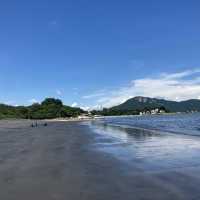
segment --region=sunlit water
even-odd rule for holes
[[[115,156],[119,159],[134,165],[141,169],[148,170],[168,170],[176,168],[193,167],[200,166],[200,114],[179,114],[177,115],[169,115],[147,116],[119,117],[111,117],[95,121],[90,123],[90,127],[97,133],[96,142],[93,146],[98,150],[109,153]]]

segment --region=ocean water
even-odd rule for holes
[[[142,116],[122,117],[109,117],[102,120],[104,123],[126,127],[141,128],[152,130],[157,130],[169,132],[178,134],[195,135],[200,136],[200,113],[195,113],[191,114],[182,114],[162,115],[146,115]]]
[[[152,171],[176,169],[200,166],[200,116],[199,112],[194,114],[184,114],[162,115],[137,116],[125,117],[108,117],[103,119],[90,122],[89,126],[97,135],[96,140],[93,146],[96,150],[103,151],[112,155],[130,165],[132,164],[137,165],[140,170]]]

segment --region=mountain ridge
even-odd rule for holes
[[[157,98],[145,97],[141,96],[137,96],[132,98],[131,98],[126,101],[123,103],[116,106],[110,108],[110,109],[115,110],[144,110],[145,108],[152,109],[156,108],[163,107],[170,112],[183,112],[200,111],[200,100],[198,99],[192,99],[181,101],[176,101],[161,99]]]

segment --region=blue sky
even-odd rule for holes
[[[12,1],[0,1],[0,102],[16,105],[26,105],[36,101],[40,101],[46,97],[55,97],[60,98],[67,104],[87,107],[110,106],[120,103],[130,97],[137,95],[160,97],[177,100],[200,97],[199,78],[200,59],[199,55],[200,49],[200,1],[196,0],[171,0],[167,1],[157,0],[100,0],[65,0],[61,1],[49,0],[38,0],[30,1],[24,0]],[[172,77],[169,89],[166,81],[167,77]]]

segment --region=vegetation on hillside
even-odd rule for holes
[[[133,115],[143,113],[151,113],[152,110],[156,109],[164,111],[165,113],[188,112],[196,112],[194,111],[200,112],[200,100],[196,99],[193,99],[179,102],[175,101],[171,101],[162,99],[151,98],[147,97],[142,97],[138,96],[140,97],[135,97],[128,100],[120,105],[109,108],[105,108],[101,111],[93,110],[91,113],[94,115],[114,116],[119,115]]]
[[[41,104],[37,103],[34,104],[30,106],[24,107],[26,106],[9,106],[4,104],[0,104],[0,119],[12,118],[29,119],[50,119],[62,117],[75,117],[85,112],[81,108],[76,108],[64,105],[63,104],[61,100],[52,98],[46,98]]]
[[[150,113],[152,109],[156,109],[161,110],[165,112],[169,112],[170,111],[166,110],[164,106],[159,106],[161,107],[156,107],[152,108],[148,107],[144,107],[143,109],[121,109],[109,108],[105,108],[102,110],[95,110],[91,111],[92,115],[96,115],[111,116],[129,115],[138,115],[142,112],[147,112],[149,111]]]
[[[161,99],[152,98],[146,97],[134,97],[119,105],[114,107],[110,108],[111,110],[124,111],[139,110],[141,111],[145,109],[145,108],[152,109],[163,107],[165,108],[167,112],[183,112],[200,111],[200,100],[196,99],[194,99],[183,101],[178,102],[176,101],[172,101]]]
[[[106,108],[102,109],[104,110],[92,110],[91,113],[93,115],[98,115],[109,116],[113,116],[128,115],[135,115],[139,114],[140,111],[138,110],[117,110],[110,108],[112,109]]]
[[[142,112],[150,111],[154,109],[159,109],[165,112],[183,112],[200,111],[200,100],[189,100],[180,102],[163,100],[164,99],[159,99],[144,97],[136,97],[130,99],[123,103],[117,106],[109,108],[105,108],[102,110],[95,110],[91,111],[91,115],[115,116],[124,115],[136,115]],[[85,112],[81,109],[63,105],[62,101],[58,99],[50,98],[46,98],[43,102],[34,104],[30,106],[11,106],[3,104],[0,104],[0,119],[14,118],[25,119],[47,119],[71,117],[76,117]]]

